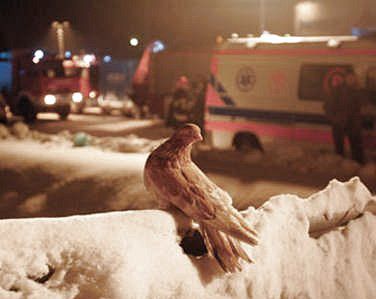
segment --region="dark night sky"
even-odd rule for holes
[[[215,36],[220,35],[227,36],[234,31],[242,34],[251,33],[258,34],[260,29],[259,24],[259,0],[253,0],[95,0],[63,0],[57,1],[49,0],[0,0],[0,46],[9,48],[32,47],[55,45],[51,24],[55,20],[68,20],[71,24],[71,29],[67,32],[66,43],[68,49],[81,48],[99,53],[110,53],[115,56],[133,56],[139,54],[136,49],[129,48],[128,41],[131,36],[137,36],[144,44],[156,38],[164,41],[170,48],[189,47],[209,47],[214,44]],[[266,23],[268,29],[276,33],[293,32],[293,6],[298,0],[265,0],[267,15]],[[342,0],[355,3],[355,0]]]
[[[53,20],[69,20],[74,33],[68,39],[74,36],[75,43],[87,49],[105,52],[109,51],[116,55],[125,56],[133,53],[127,43],[130,37],[136,34],[144,43],[156,38],[163,40],[172,47],[201,46],[209,46],[213,44],[216,35],[221,34],[226,36],[235,31],[246,33],[258,31],[258,21],[257,0],[208,0],[204,1],[194,0],[135,0],[131,1],[119,0],[102,0],[98,1],[80,0],[63,0],[59,1],[37,0],[0,0],[1,10],[0,30],[6,47],[38,47],[45,42],[51,30],[50,25]],[[281,3],[281,0],[268,0],[274,3]],[[284,27],[288,28],[288,21]]]

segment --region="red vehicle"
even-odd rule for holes
[[[43,52],[39,50],[33,54],[28,51],[14,51],[9,54],[7,60],[2,60],[2,68],[12,73],[8,75],[11,82],[1,87],[9,90],[6,100],[13,114],[23,116],[25,120],[29,122],[35,120],[37,113],[42,112],[54,112],[58,113],[61,119],[66,119],[71,111],[72,106],[82,106],[86,98],[90,96],[97,97],[93,93],[91,88],[89,71],[91,63],[86,66],[77,65],[71,60],[60,59],[53,56],[44,56]]]
[[[88,106],[98,106],[97,100],[99,95],[99,64],[94,54],[85,54],[83,55],[74,55],[72,59],[63,61],[63,66],[66,73],[76,73],[78,81],[78,91],[79,93],[72,97],[72,103],[71,107],[73,112],[82,113],[84,108]]]

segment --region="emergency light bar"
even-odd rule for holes
[[[282,44],[305,43],[326,42],[329,47],[337,47],[343,42],[355,41],[359,39],[357,36],[303,36],[289,36],[291,35],[282,36],[270,33],[266,31],[258,37],[249,36],[247,37],[238,37],[237,35],[233,34],[231,38],[228,39],[228,42],[238,44],[245,44],[248,48],[252,48],[256,47],[259,43]]]

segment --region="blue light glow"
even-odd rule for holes
[[[106,55],[103,57],[103,61],[106,63],[107,63],[111,62],[112,58],[110,55]]]
[[[72,55],[71,51],[65,51],[65,58],[69,59],[69,57],[70,59]]]
[[[165,46],[162,41],[158,40],[154,42],[152,49],[153,53],[157,53],[162,51],[165,50]]]

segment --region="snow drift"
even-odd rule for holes
[[[282,195],[273,197],[257,210],[250,208],[242,213],[253,224],[260,234],[260,245],[256,247],[243,246],[255,260],[255,264],[245,264],[242,273],[224,274],[215,261],[207,257],[198,259],[185,254],[179,245],[180,239],[179,232],[184,231],[184,222],[181,218],[162,211],[153,210],[118,212],[62,218],[48,218],[0,220],[0,298],[99,298],[119,299],[124,298],[373,298],[376,293],[376,221],[375,212],[376,200],[357,177],[346,183],[332,181],[327,188],[305,199],[292,195]]]

